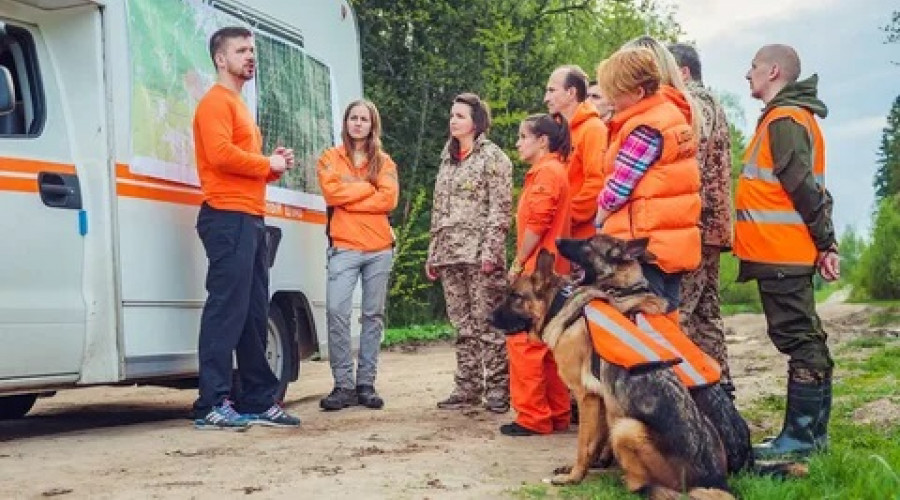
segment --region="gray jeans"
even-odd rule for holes
[[[326,296],[329,356],[335,387],[351,389],[358,385],[374,385],[377,372],[377,362],[384,326],[384,311],[389,277],[392,266],[393,250],[366,252],[331,247],[328,251],[328,278]],[[353,291],[360,280],[362,284],[362,326],[357,365],[357,375],[354,383],[350,321]]]

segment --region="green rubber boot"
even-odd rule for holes
[[[830,414],[830,402],[831,386],[830,379],[820,382],[802,382],[789,380],[788,384],[787,405],[783,427],[778,436],[759,445],[754,446],[754,454],[757,460],[770,460],[782,458],[805,458],[814,452],[827,447],[827,425]]]

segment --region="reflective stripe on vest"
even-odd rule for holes
[[[689,388],[702,387],[717,383],[721,377],[721,369],[717,362],[703,351],[692,341],[686,335],[677,324],[665,315],[652,315],[636,314],[636,325],[660,344],[680,356],[683,361],[672,368],[684,385]]]
[[[671,366],[681,362],[680,356],[656,341],[649,335],[637,327],[626,317],[603,300],[595,300],[586,306],[584,311],[595,352],[606,361],[626,369],[647,368]]]

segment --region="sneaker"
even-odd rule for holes
[[[214,407],[202,418],[195,419],[194,424],[196,429],[205,430],[227,430],[244,431],[248,429],[250,421],[248,417],[240,414],[233,408],[233,404],[229,400],[225,400],[222,404]]]
[[[326,411],[334,411],[349,407],[358,404],[358,397],[355,389],[347,389],[335,387],[330,394],[321,400],[320,401],[320,408]]]
[[[481,404],[480,398],[466,397],[454,391],[449,397],[437,403],[437,407],[440,409],[453,410],[457,410],[467,408]]]
[[[489,411],[500,414],[508,412],[510,408],[510,404],[508,398],[496,398],[488,397],[485,402],[484,407]]]
[[[273,404],[269,409],[262,413],[251,415],[249,419],[251,425],[260,425],[274,427],[298,427],[302,423],[300,419],[285,412],[279,404]]]
[[[500,430],[501,434],[514,437],[527,436],[538,435],[539,433],[523,426],[515,422],[511,422],[513,423],[505,424],[500,426]]]
[[[358,403],[370,409],[381,409],[384,405],[384,401],[377,393],[372,385],[359,385],[356,389]]]

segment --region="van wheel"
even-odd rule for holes
[[[294,365],[296,359],[293,353],[294,343],[281,310],[276,304],[272,304],[269,309],[265,355],[271,369],[280,382],[275,397],[276,401],[283,401],[293,373],[296,371]]]
[[[0,397],[0,420],[5,420],[18,419],[24,417],[32,408],[39,394],[22,394],[18,395]]]

